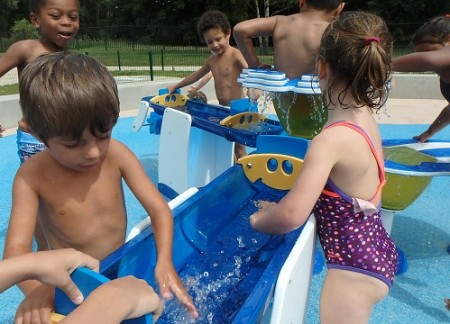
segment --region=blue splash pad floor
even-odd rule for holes
[[[392,232],[393,239],[405,254],[408,262],[408,268],[406,272],[398,276],[387,298],[375,306],[370,323],[390,324],[405,323],[450,323],[450,312],[444,308],[444,298],[450,298],[450,256],[446,250],[450,242],[450,212],[446,204],[450,199],[450,177],[435,177],[422,195],[407,209],[396,213]],[[139,158],[151,179],[156,183],[158,162],[159,136],[149,135],[147,127],[136,133],[131,131],[132,117],[120,118],[112,136],[127,144]],[[20,162],[16,153],[15,135],[0,138],[0,151],[2,155],[0,162],[0,236],[0,255],[2,256],[11,205],[11,189],[14,176]],[[16,286],[0,295],[0,323],[13,323],[15,311],[23,297],[20,291]],[[427,125],[380,125],[382,138],[408,138],[420,133],[425,129]],[[319,323],[319,304],[320,292],[325,273],[324,270],[313,277],[307,323]],[[129,230],[147,214],[126,187],[125,193],[129,218]],[[450,140],[450,126],[434,138]]]

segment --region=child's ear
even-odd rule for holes
[[[345,6],[345,2],[341,2],[338,7],[334,10],[333,15],[333,17],[335,17],[339,15],[343,10]]]
[[[317,75],[319,80],[322,80],[326,78],[327,77],[327,73],[326,64],[322,59],[318,59],[317,64]]]
[[[31,11],[30,17],[30,21],[32,25],[36,28],[40,28],[40,19],[38,15],[32,12]]]
[[[450,45],[450,33],[446,38],[443,43],[447,46],[448,45]]]

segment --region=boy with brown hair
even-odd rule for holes
[[[200,69],[189,75],[174,85],[169,87],[169,94],[180,88],[187,86],[199,80],[211,71],[214,79],[216,96],[220,105],[229,106],[232,100],[244,98],[244,94],[242,86],[237,80],[243,68],[247,68],[247,63],[239,50],[231,46],[229,42],[231,34],[231,27],[227,17],[222,12],[215,10],[204,12],[200,18],[197,25],[197,32],[204,40],[212,54],[208,58]],[[246,150],[244,145],[235,142],[235,155],[236,159],[246,155]]]
[[[101,261],[125,242],[127,221],[122,184],[123,179],[150,216],[156,242],[157,256],[155,275],[162,297],[168,299],[174,294],[184,304],[194,317],[198,315],[194,305],[175,270],[172,260],[173,232],[173,218],[167,203],[147,176],[136,156],[123,144],[111,138],[112,129],[119,116],[119,101],[117,87],[114,79],[107,69],[95,60],[85,55],[57,52],[39,57],[23,70],[20,81],[20,94],[24,125],[46,145],[46,150],[31,157],[17,172],[13,185],[13,204],[5,244],[4,257],[7,258],[24,254],[31,251],[35,227],[40,226],[45,239],[37,241],[39,250],[49,250],[72,247]],[[53,288],[34,281],[27,281],[19,285],[26,296],[16,314],[16,321],[27,323],[32,319],[33,323],[49,323],[54,295]]]

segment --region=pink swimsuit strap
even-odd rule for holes
[[[372,141],[366,132],[359,126],[353,123],[346,121],[339,121],[329,125],[324,129],[337,126],[342,126],[347,127],[354,130],[363,136],[368,144],[372,153],[375,158],[379,171],[378,170],[380,181],[377,190],[374,196],[370,200],[371,204],[372,203],[377,200],[381,195],[381,191],[386,181],[385,177],[384,168],[384,161],[379,158],[378,154],[374,145]],[[324,189],[323,192],[328,195],[338,197],[339,195],[334,192]],[[331,179],[328,180],[332,183]]]

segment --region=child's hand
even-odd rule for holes
[[[272,205],[274,205],[277,203],[273,202],[261,200],[259,200],[254,202],[255,206],[260,210],[262,210]]]
[[[258,231],[259,231],[257,224],[260,219],[266,214],[268,210],[271,206],[275,206],[276,204],[277,203],[263,200],[259,200],[254,202],[255,206],[259,209],[249,217],[249,221],[252,228]]]
[[[199,89],[199,87],[195,85],[191,85],[193,86],[190,86],[187,92],[189,93],[187,94],[190,94],[194,92],[197,92]]]
[[[62,321],[64,324],[66,320],[70,323],[84,323],[96,317],[92,314],[97,314],[97,318],[95,319],[95,323],[105,324],[122,322],[123,320],[140,317],[146,314],[152,313],[154,322],[159,318],[163,311],[163,303],[150,285],[145,281],[132,276],[128,276],[112,280],[98,287],[87,297],[85,301]]]
[[[167,86],[168,92],[169,95],[173,93],[174,91],[175,93],[176,88],[173,86],[169,86],[168,88]]]
[[[64,291],[67,295],[75,304],[79,304],[83,301],[83,297],[81,293],[70,277],[70,274],[76,269],[80,267],[86,267],[95,271],[98,271],[99,267],[99,261],[92,257],[74,249],[69,248],[67,249],[63,249],[48,251],[36,252],[29,255],[36,261],[30,266],[35,268],[32,278],[54,287],[57,287]]]
[[[46,324],[50,323],[50,314],[53,309],[54,305],[54,288],[46,285],[41,284],[28,293],[17,309],[14,323],[19,324]]]
[[[155,270],[155,275],[160,291],[162,297],[166,300],[171,299],[175,295],[178,300],[185,306],[193,318],[198,318],[198,312],[191,298],[174,268],[172,263],[158,261]]]
[[[113,280],[100,287],[101,288],[107,290],[107,295],[112,294],[109,292],[113,291],[117,292],[118,302],[123,303],[125,299],[131,308],[128,314],[122,319],[127,319],[136,318],[149,313],[153,313],[153,322],[155,322],[161,315],[164,309],[164,305],[162,301],[151,286],[144,280],[136,278],[132,276],[128,276]]]

